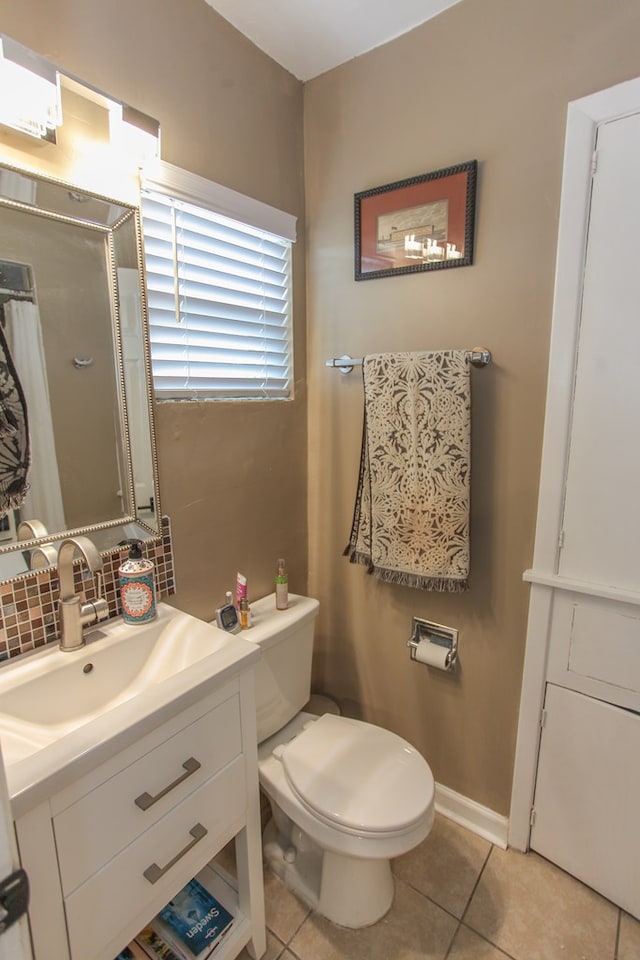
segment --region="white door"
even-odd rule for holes
[[[640,918],[640,832],[637,821],[640,786],[640,418],[640,265],[637,255],[637,233],[640,222],[640,112],[598,125],[580,319],[576,350],[575,377],[557,561],[557,589],[550,604],[545,698],[530,842],[536,850]]]
[[[10,804],[2,755],[0,749],[0,886],[4,879],[10,877],[19,866],[14,829],[10,808]],[[23,916],[0,934],[0,960],[31,960],[32,956],[28,931],[26,916]],[[0,916],[5,912],[0,908]]]
[[[563,540],[558,571],[559,576],[640,591],[640,510],[637,503],[640,486],[640,277],[638,254],[638,229],[640,225],[640,113],[598,126],[583,295],[563,525]]]

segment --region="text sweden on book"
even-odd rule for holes
[[[186,937],[190,939],[197,935],[214,919],[220,915],[220,911],[214,906],[210,911],[189,929],[186,933]],[[219,926],[212,926],[205,934],[205,938],[209,939],[217,936],[219,932]]]

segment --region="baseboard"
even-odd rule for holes
[[[446,787],[436,783],[435,794],[435,807],[437,812],[466,828],[501,848],[506,849],[508,845],[508,818],[505,817]]]

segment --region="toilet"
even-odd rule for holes
[[[276,610],[273,595],[251,604],[252,626],[242,636],[260,646],[262,655],[256,667],[256,692],[259,780],[272,814],[263,834],[264,859],[285,884],[313,909],[340,926],[356,928],[373,924],[391,908],[394,890],[390,860],[411,850],[429,834],[434,816],[434,780],[428,764],[412,746],[392,732],[364,722],[329,713],[317,716],[301,709],[309,702],[314,626],[320,605],[316,599],[290,595],[288,610]]]

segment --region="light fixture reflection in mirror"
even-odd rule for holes
[[[0,98],[0,123],[39,139],[45,139],[55,142],[55,131],[62,121],[60,82],[58,71],[52,64],[9,37],[0,36],[0,88],[11,93]]]
[[[28,569],[29,550],[16,539],[15,530],[21,521],[39,519],[50,532],[43,542],[88,532],[106,550],[126,537],[157,535],[160,529],[157,469],[149,377],[148,342],[141,279],[141,240],[138,208],[63,183],[0,164],[0,264],[18,264],[22,269],[0,281],[0,314],[8,341],[16,340],[18,376],[27,383],[30,376],[44,386],[43,395],[27,402],[32,445],[32,464],[27,479],[32,487],[22,508],[2,517],[0,524],[0,580]],[[27,359],[38,355],[32,344],[40,340],[43,360],[32,377]],[[30,323],[36,329],[24,350],[17,345]]]

